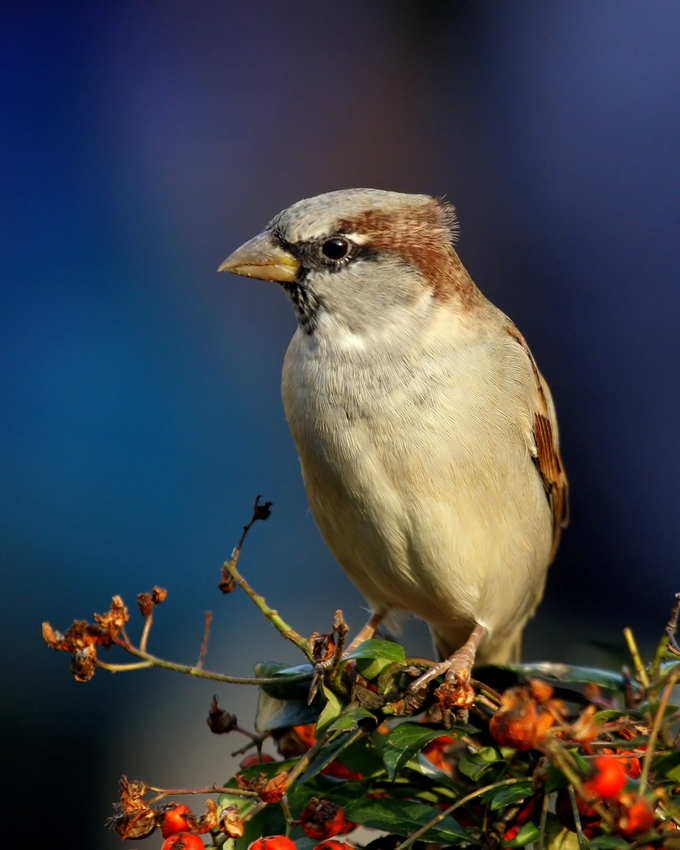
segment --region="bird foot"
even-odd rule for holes
[[[464,647],[455,652],[446,660],[433,665],[423,674],[409,685],[408,692],[414,693],[425,687],[432,681],[445,673],[446,684],[450,686],[456,684],[465,685],[469,683],[474,656]]]

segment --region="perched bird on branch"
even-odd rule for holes
[[[452,246],[457,228],[453,207],[433,197],[354,188],[299,201],[273,218],[265,230],[235,251],[218,270],[279,283],[291,299],[299,323],[284,360],[282,390],[285,412],[298,452],[311,511],[328,546],[370,606],[373,615],[354,643],[372,636],[385,615],[410,611],[428,622],[441,662],[417,681],[419,685],[446,671],[448,681],[468,681],[472,664],[518,661],[523,629],[542,597],[547,572],[568,519],[567,482],[560,454],[556,417],[550,392],[519,330],[477,289]]]

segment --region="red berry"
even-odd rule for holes
[[[320,800],[312,797],[300,816],[300,824],[306,835],[314,839],[328,839],[343,832],[346,825],[344,810],[328,800]]]
[[[514,820],[515,824],[523,825],[533,818],[537,808],[537,797],[530,797],[529,799],[523,802]]]
[[[641,773],[641,766],[639,757],[633,757],[621,760],[625,770],[628,776],[633,779],[638,779]],[[620,750],[619,752],[624,754],[633,753],[630,750]]]
[[[173,835],[166,839],[162,846],[161,850],[205,850],[205,846],[199,836],[185,832],[181,832]]]
[[[249,845],[248,850],[296,850],[296,845],[292,840],[283,835],[275,835],[261,838],[253,842]]]
[[[521,829],[521,825],[515,824],[507,829],[504,834],[504,841],[511,841],[515,839],[519,833]]]
[[[242,769],[248,768],[260,764],[267,763],[271,763],[275,761],[273,757],[264,753],[261,754],[253,753],[244,757],[238,766]]]
[[[632,838],[639,834],[647,832],[654,826],[655,820],[654,807],[643,797],[638,797],[627,809],[620,822],[621,827],[621,831],[627,838]]]
[[[177,833],[183,832],[187,830],[187,815],[193,819],[193,815],[190,808],[184,804],[170,804],[164,813],[162,822],[161,831],[163,838],[167,838]]]
[[[613,800],[617,799],[627,783],[628,778],[624,766],[619,759],[602,756],[593,759],[594,775],[583,786],[592,797],[607,800]]]

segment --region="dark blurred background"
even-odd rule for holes
[[[302,633],[327,630],[338,606],[356,629],[364,619],[361,600],[326,550],[310,517],[279,397],[280,364],[296,323],[284,295],[271,285],[215,274],[225,256],[292,201],[335,188],[366,186],[445,195],[456,205],[461,223],[459,253],[483,291],[518,323],[554,391],[572,490],[573,519],[549,579],[547,598],[527,635],[527,657],[615,664],[623,626],[632,625],[646,648],[659,635],[680,582],[678,571],[680,309],[680,3],[560,0],[549,3],[406,0],[320,2],[25,0],[0,6],[2,89],[0,323],[2,574],[1,708],[5,821],[53,848],[120,847],[118,836],[102,830],[122,772],[165,787],[212,784],[230,776],[230,753],[241,741],[211,736],[204,722],[212,692],[250,726],[254,694],[158,671],[96,676],[86,687],[72,682],[66,656],[49,651],[39,638],[42,619],[58,628],[106,609],[114,592],[134,607],[135,594],[158,583],[170,590],[152,633],[150,648],[165,657],[193,664],[198,656],[206,608],[216,614],[207,667],[248,676],[256,659],[299,660],[243,595],[220,596],[214,585],[258,493],[275,502],[272,519],[256,528],[240,562],[244,573]],[[405,630],[409,650],[428,652],[426,631],[414,623]]]

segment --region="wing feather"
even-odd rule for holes
[[[523,349],[529,361],[535,380],[535,388],[533,418],[534,459],[544,484],[553,515],[553,540],[550,557],[551,561],[555,556],[559,543],[562,528],[569,524],[569,508],[568,483],[559,447],[559,434],[554,406],[549,388],[538,368],[525,340],[518,330],[513,326],[508,329],[510,334]]]

